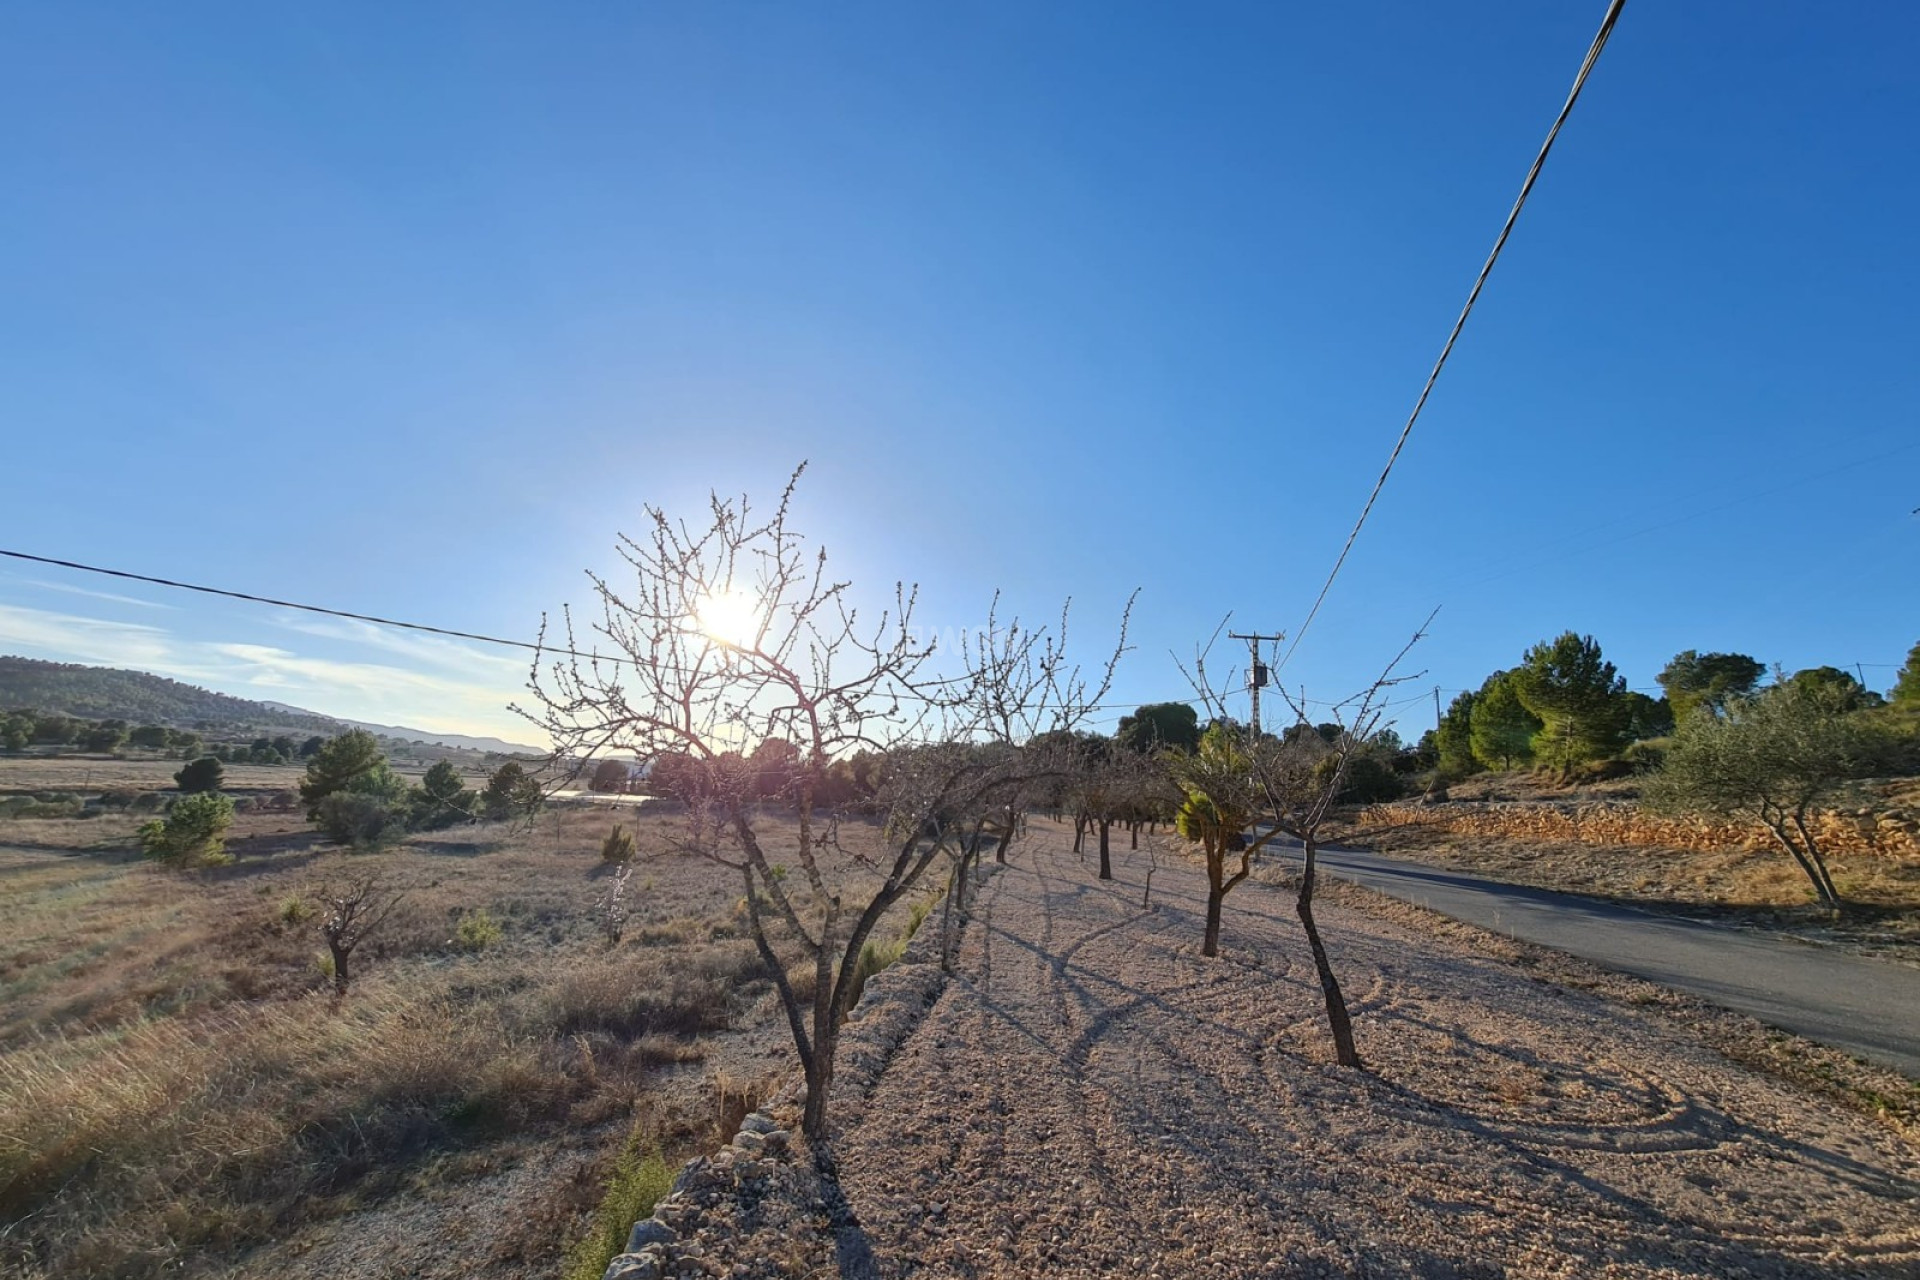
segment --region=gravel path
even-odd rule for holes
[[[1796,1276],[1920,1274],[1920,1154],[1885,1128],[1731,1064],[1659,1016],[1533,980],[1508,965],[1396,923],[1327,906],[1322,926],[1352,1003],[1367,1074],[1333,1067],[1317,988],[1289,896],[1250,882],[1228,898],[1221,958],[1200,958],[1202,878],[1183,862],[1155,874],[1153,910],[1141,908],[1146,853],[1121,855],[1117,882],[1103,883],[1039,823],[1013,867],[989,881],[953,981],[836,1142],[845,1189],[887,1276]]]

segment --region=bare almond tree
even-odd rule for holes
[[[342,884],[323,883],[314,893],[326,907],[326,914],[321,924],[321,933],[329,948],[335,997],[344,997],[349,989],[351,957],[356,948],[388,918],[399,904],[403,895],[385,888],[375,872],[352,875]]]
[[[690,525],[649,507],[646,535],[618,542],[629,571],[618,580],[589,574],[599,605],[584,652],[570,613],[563,618],[564,646],[550,646],[545,627],[530,679],[533,709],[517,708],[551,737],[557,762],[576,772],[594,757],[617,753],[666,770],[687,811],[681,844],[740,879],[754,943],[779,994],[807,1083],[803,1132],[823,1138],[840,1029],[858,985],[858,956],[883,916],[935,865],[976,857],[990,828],[1003,851],[1015,824],[1008,818],[1048,763],[1030,740],[1083,722],[1112,678],[1083,677],[1065,650],[1065,614],[1058,632],[999,620],[998,602],[955,659],[962,669],[943,678],[929,665],[934,651],[913,628],[916,590],[896,584],[890,606],[869,623],[856,610],[849,584],[829,577],[825,551],[809,548],[788,523],[798,470],[769,518],[756,518],[745,499],[711,499],[705,523]],[[832,763],[863,750],[883,760],[877,822],[862,823],[821,800]]]
[[[1396,677],[1395,670],[1425,633],[1425,624],[1366,689],[1332,708],[1330,722],[1339,728],[1330,741],[1312,726],[1305,700],[1281,688],[1281,695],[1295,713],[1296,727],[1277,738],[1261,735],[1221,771],[1244,778],[1245,790],[1233,790],[1224,782],[1222,790],[1250,805],[1252,833],[1244,839],[1256,848],[1284,835],[1300,842],[1302,865],[1295,909],[1305,932],[1323,994],[1338,1063],[1346,1067],[1362,1067],[1348,1008],[1314,915],[1318,849],[1322,831],[1346,785],[1352,760],[1381,729],[1384,695],[1397,685],[1419,678],[1422,672]],[[1206,682],[1203,652],[1196,660],[1193,684],[1217,715],[1224,718],[1224,701]],[[1217,923],[1210,914],[1209,932],[1217,931]]]

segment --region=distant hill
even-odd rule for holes
[[[296,728],[316,732],[339,732],[344,722],[297,708],[237,698],[145,672],[43,661],[15,656],[0,656],[0,709],[28,708],[90,719],[120,718],[135,724],[154,723],[186,728],[203,722],[263,728]]]
[[[421,741],[470,751],[541,755],[539,748],[491,737],[444,733],[330,717],[284,703],[241,699],[145,672],[43,661],[15,656],[0,656],[0,710],[26,708],[90,719],[120,718],[134,724],[149,723],[187,729],[203,723],[264,728],[286,728],[333,734],[350,727],[365,729],[379,736],[408,742]]]
[[[401,726],[390,726],[354,721],[346,721],[353,727],[365,729],[379,736],[408,741],[422,741],[448,747],[486,753],[543,756],[549,754],[532,745],[510,742],[496,737],[440,733]]]
[[[468,735],[430,731],[416,728],[345,719],[337,722],[345,726],[367,730],[377,736],[411,742],[419,741],[479,752],[544,755],[540,748],[520,743],[513,743],[496,737]],[[264,705],[293,713],[302,713],[302,709],[282,704],[269,702]]]

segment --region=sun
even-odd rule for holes
[[[696,609],[696,619],[701,630],[711,639],[733,648],[748,648],[757,640],[761,627],[761,601],[753,593],[734,588],[707,594]]]

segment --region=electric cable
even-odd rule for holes
[[[1274,669],[1280,670],[1295,652],[1325,600],[1400,455],[1529,196],[1560,131],[1570,115],[1589,76],[1613,30],[1626,0],[1610,0],[1605,16],[1578,71],[1569,94],[1530,167],[1518,195],[1497,238],[1389,456],[1312,607]]]

